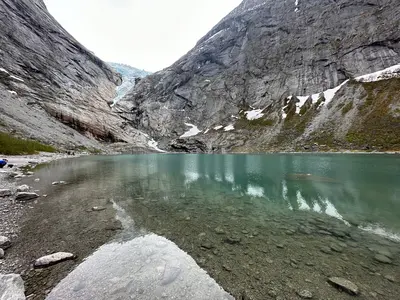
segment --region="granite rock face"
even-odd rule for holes
[[[111,110],[107,102],[114,98],[116,86],[121,84],[121,76],[115,72],[111,68],[78,42],[56,22],[47,10],[43,0],[5,0],[0,2],[0,112],[1,116],[0,130],[32,138],[61,147],[68,148],[80,146],[87,147],[102,148],[100,142],[126,142],[146,146],[147,140],[141,133],[129,126],[127,122]]]
[[[383,90],[382,85],[374,86],[352,81],[335,95],[329,107],[321,107],[317,97],[301,105],[302,112],[290,113],[302,99],[293,96],[311,96],[336,87],[350,79],[390,67],[400,63],[400,7],[397,0],[356,1],[352,0],[299,0],[297,5],[293,0],[245,0],[199,41],[195,47],[173,65],[141,80],[133,90],[120,102],[122,106],[118,112],[138,129],[146,132],[162,144],[171,149],[177,144],[175,140],[186,131],[185,122],[196,125],[203,133],[187,139],[198,144],[207,144],[207,151],[259,151],[283,148],[293,150],[315,144],[326,144],[332,148],[351,148],[370,147],[382,150],[399,147],[400,143],[388,145],[368,138],[360,138],[364,129],[363,124],[370,112],[375,113],[377,108],[372,106],[362,109],[368,101],[374,103],[372,96]],[[385,107],[380,117],[376,117],[382,128],[389,126],[384,120],[388,114],[391,119],[390,124],[399,121],[399,98],[388,99],[385,95],[385,99],[378,99],[379,105]],[[336,123],[345,125],[339,133],[333,132],[328,142],[313,137],[321,132],[334,130]],[[249,120],[243,112],[260,109],[264,115],[261,119]],[[233,125],[235,130],[229,132],[215,127]],[[344,104],[340,108],[335,106],[339,103]],[[400,133],[400,128],[395,128],[396,133]]]

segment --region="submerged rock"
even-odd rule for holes
[[[11,246],[11,242],[10,239],[4,236],[0,236],[0,248],[5,249],[9,248]]]
[[[17,192],[28,192],[30,189],[31,188],[27,185],[22,185],[17,188]]]
[[[59,252],[50,255],[44,256],[38,259],[34,262],[34,267],[37,268],[42,268],[50,266],[64,261],[73,259],[75,258],[74,254],[65,252]]]
[[[16,199],[14,200],[18,201],[22,201],[21,202],[33,200],[39,197],[39,195],[35,193],[23,192],[19,192],[18,194],[17,192]]]
[[[374,257],[375,260],[381,263],[387,264],[391,264],[392,262],[392,260],[386,256],[381,254],[376,254]]]
[[[106,208],[104,207],[99,206],[95,206],[94,208],[93,206],[91,210],[95,212],[100,211],[106,210]]]
[[[10,274],[8,275],[0,275],[0,299],[9,300],[25,300],[25,294],[24,283],[20,275],[14,274]]]
[[[309,291],[307,290],[303,290],[297,293],[301,298],[306,299],[311,299],[313,298],[313,294]]]
[[[343,278],[337,277],[332,277],[328,279],[328,281],[329,283],[337,288],[341,289],[342,290],[351,295],[358,295],[359,293],[359,287],[350,281]]]
[[[12,195],[12,193],[10,189],[0,189],[0,197],[7,197]]]

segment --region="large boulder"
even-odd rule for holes
[[[3,300],[26,300],[25,293],[24,283],[20,275],[14,274],[10,274],[8,275],[0,275],[0,299]]]

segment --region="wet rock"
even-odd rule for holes
[[[0,189],[0,197],[8,197],[12,195],[12,193],[10,189]]]
[[[282,244],[277,244],[276,247],[280,249],[283,249],[284,247],[284,245]]]
[[[95,206],[94,208],[93,206],[91,210],[95,212],[106,210],[106,208],[104,207],[99,206]]]
[[[42,268],[50,266],[64,261],[73,259],[76,257],[71,253],[63,252],[59,252],[50,255],[44,256],[38,259],[34,262],[34,267],[37,268]]]
[[[0,275],[0,299],[9,300],[25,300],[25,294],[24,283],[20,275],[14,274],[10,274],[8,275]]]
[[[332,243],[330,246],[330,249],[336,252],[341,253],[343,250],[343,248],[337,244],[336,243]]]
[[[385,256],[381,254],[376,254],[374,257],[375,260],[381,263],[387,264],[391,264],[392,262],[392,260],[386,256]]]
[[[299,292],[296,293],[302,298],[305,299],[311,299],[313,298],[313,294],[309,291],[307,290],[303,290]]]
[[[23,192],[19,192],[18,194],[17,192],[16,199],[14,200],[18,201],[22,201],[21,202],[33,200],[39,197],[39,195],[35,193]]]
[[[52,185],[59,185],[61,183],[58,181],[54,181],[56,182],[52,182]]]
[[[221,227],[217,227],[213,230],[218,234],[224,234],[225,232]]]
[[[238,236],[228,236],[225,240],[226,243],[233,244],[239,244],[241,242],[241,238]]]
[[[332,254],[331,248],[327,246],[322,246],[320,249],[320,251],[326,254]]]
[[[392,283],[396,282],[396,281],[395,277],[390,275],[386,275],[385,277],[384,275],[384,278],[391,282],[394,282]]]
[[[215,247],[211,244],[212,243],[208,241],[204,241],[201,243],[201,247],[207,249],[211,249]]]
[[[10,239],[4,236],[0,236],[0,248],[5,249],[9,248],[11,246],[11,242]]]
[[[328,281],[329,283],[337,288],[341,289],[342,290],[351,295],[358,295],[359,293],[359,289],[357,285],[346,279],[338,277],[332,277],[328,279]]]
[[[17,192],[28,192],[30,189],[31,188],[27,185],[22,185],[17,188]]]
[[[3,249],[1,247],[0,250],[0,259],[3,259],[5,255],[5,253]]]

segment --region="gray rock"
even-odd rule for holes
[[[27,185],[22,185],[18,187],[17,188],[17,192],[28,192],[30,189],[31,188]]]
[[[0,250],[0,259],[3,259],[5,255],[5,253],[3,249],[1,247]]]
[[[65,252],[59,252],[50,255],[44,256],[38,259],[34,262],[34,267],[37,268],[42,268],[50,266],[67,260],[71,260],[75,258],[74,254]]]
[[[38,182],[40,181],[40,178],[37,178],[33,181]]]
[[[391,282],[394,282],[392,283],[396,282],[396,278],[394,276],[390,275],[386,275],[385,277],[384,275],[384,278]]]
[[[307,290],[303,290],[296,293],[302,298],[305,299],[311,299],[313,298],[313,294],[309,291]]]
[[[342,114],[336,103],[350,104],[349,98],[362,102],[366,99],[364,85],[355,83],[353,87],[345,86],[337,94],[336,100],[318,110],[309,102],[304,104],[305,111],[310,113],[306,130],[297,134],[292,133],[293,127],[303,119],[295,114],[297,98],[287,99],[289,95],[309,96],[337,86],[346,80],[395,65],[400,61],[399,43],[400,35],[396,16],[400,15],[400,8],[397,0],[383,0],[372,2],[345,0],[340,1],[322,0],[300,1],[297,13],[295,4],[282,1],[245,0],[196,44],[194,48],[171,66],[141,80],[121,102],[119,113],[134,123],[136,127],[165,142],[172,150],[196,152],[228,151],[237,147],[245,151],[256,151],[264,146],[274,146],[273,141],[278,135],[289,148],[294,144],[313,145],[312,150],[316,149],[315,141],[306,141],[312,132],[318,134],[323,129],[334,130],[335,138],[347,145],[346,134],[351,126],[359,122],[364,122],[369,119],[354,111]],[[262,121],[270,121],[268,126],[252,127],[240,110],[251,110],[249,105],[261,109],[266,108]],[[178,139],[187,129],[183,122],[184,118],[190,118],[191,122],[204,132],[208,133],[185,139]],[[284,107],[293,124],[288,131],[281,126],[285,122],[282,111]],[[236,128],[232,131],[214,130],[217,125],[225,126],[230,124]],[[370,31],[366,36],[364,30],[367,26]],[[342,237],[344,232],[333,233]],[[371,145],[375,144],[371,135]],[[400,132],[396,127],[397,137]],[[340,9],[340,17],[336,12]],[[393,107],[398,105],[393,101]]]
[[[8,197],[12,195],[12,193],[10,189],[0,189],[0,197]]]
[[[17,131],[24,136],[35,139],[47,144],[66,147],[85,147],[89,149],[105,149],[104,145],[97,141],[132,143],[140,149],[148,149],[147,143],[149,139],[122,118],[108,106],[107,101],[114,99],[116,86],[122,83],[120,75],[77,41],[51,16],[42,0],[1,0],[0,9],[5,18],[0,29],[0,49],[9,55],[2,56],[1,66],[4,70],[0,75],[0,110],[2,117],[2,123],[5,123],[10,131]],[[17,96],[12,95],[9,90],[17,92]],[[19,97],[18,102],[12,97]]]
[[[232,236],[228,236],[225,240],[225,242],[229,243],[230,244],[239,244],[241,242],[241,238],[239,236],[231,235]]]
[[[385,256],[381,254],[376,254],[374,257],[375,260],[381,263],[388,264],[392,264],[392,260],[386,256]]]
[[[332,254],[331,248],[327,246],[322,246],[320,249],[320,251],[326,254]]]
[[[10,239],[4,236],[0,236],[0,248],[5,249],[9,248],[11,246],[11,242]]]
[[[342,290],[351,295],[358,295],[359,293],[359,287],[350,281],[343,278],[336,277],[332,277],[328,279],[328,282],[334,286]]]
[[[24,192],[20,192],[16,194],[16,196],[15,200],[23,202],[33,200],[39,197],[39,195],[35,193]]]
[[[15,274],[3,275],[0,274],[0,299],[9,300],[25,300],[25,292],[24,283],[20,275]]]
[[[106,210],[106,208],[104,207],[98,206],[94,206],[96,207],[92,207],[92,211],[96,211],[95,212]]]
[[[343,248],[337,244],[336,243],[332,243],[330,246],[330,249],[336,252],[341,253],[343,250]]]

